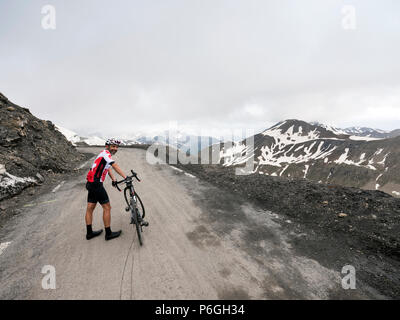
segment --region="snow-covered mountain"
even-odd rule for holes
[[[84,137],[80,136],[76,133],[70,130],[56,125],[56,129],[62,133],[66,138],[69,141],[75,146],[97,146],[104,145],[106,141],[106,140],[97,136]]]
[[[390,137],[390,131],[380,130],[381,129],[376,129],[365,127],[349,127],[342,130],[346,133],[353,136],[369,137],[374,138],[386,138]]]
[[[349,139],[358,141],[360,140],[365,141],[369,141],[388,138],[398,136],[400,135],[400,130],[388,131],[383,130],[379,129],[375,129],[366,127],[351,127],[343,129],[328,125],[317,122],[310,122],[310,124],[322,127],[336,134],[341,135],[349,135]]]
[[[310,122],[311,125],[315,125],[316,126],[321,127],[338,135],[348,135],[349,133],[342,129],[335,127],[331,125],[325,124],[318,122]]]
[[[78,136],[78,134],[68,129],[55,125],[55,128],[63,134],[67,140],[71,142],[74,146],[75,144],[81,141],[81,137]]]
[[[203,148],[209,147],[211,145],[219,142],[219,140],[213,137],[209,136],[201,136],[190,134],[180,131],[168,131],[167,130],[159,132],[148,135],[136,136],[135,138],[139,141],[143,143],[149,143],[147,144],[158,143],[168,145],[186,152],[190,151],[191,154],[196,154]]]
[[[313,124],[298,120],[286,120],[254,136],[254,149],[251,154],[245,140],[231,145],[227,144],[213,145],[210,152],[215,152],[216,147],[220,147],[220,163],[224,166],[233,166],[242,165],[254,155],[254,168],[253,173],[257,174],[295,178],[305,178],[317,181],[317,182],[383,190],[393,195],[400,195],[400,137],[367,141],[354,139],[355,135],[345,134],[343,130],[317,124]]]
[[[148,144],[159,143],[172,146],[175,148],[190,152],[195,154],[203,148],[209,147],[211,145],[219,142],[220,141],[212,137],[191,135],[180,131],[171,132],[164,130],[165,131],[140,132],[133,134],[123,135],[130,138],[121,139],[121,145],[126,146],[141,144]],[[58,126],[55,127],[75,146],[104,146],[106,139],[97,136],[83,137],[80,136],[76,133],[68,129]]]
[[[56,129],[62,133],[74,146],[104,146],[106,141],[106,138],[99,137],[98,135],[92,135],[88,137],[85,137],[81,136],[74,132],[68,129],[58,126],[56,126]],[[121,145],[126,146],[127,146],[144,143],[134,139],[121,139]]]

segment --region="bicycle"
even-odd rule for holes
[[[115,187],[121,192],[122,190],[117,185],[121,183],[126,183],[124,190],[124,197],[128,206],[126,207],[125,212],[131,212],[131,220],[130,224],[135,224],[138,238],[140,244],[142,247],[143,243],[142,234],[143,230],[141,222],[145,216],[145,209],[142,201],[139,196],[135,190],[132,179],[135,178],[140,182],[141,181],[133,170],[131,170],[132,175],[126,177],[126,179],[119,181],[115,182]],[[127,192],[129,192],[129,201],[128,199]],[[141,204],[139,209],[138,202]]]

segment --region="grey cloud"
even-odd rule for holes
[[[18,1],[0,2],[0,12],[6,12],[0,21],[0,90],[16,103],[30,107],[34,114],[76,131],[85,133],[103,130],[105,134],[165,125],[170,121],[176,121],[186,128],[262,128],[286,118],[296,118],[326,122],[339,126],[364,125],[391,129],[399,126],[400,90],[400,66],[397,62],[400,51],[398,39],[400,34],[400,4],[393,1],[352,1],[357,13],[357,29],[350,31],[341,27],[341,9],[348,1],[182,1],[53,1],[57,11],[57,30],[45,31],[40,28],[40,8],[46,1]]]

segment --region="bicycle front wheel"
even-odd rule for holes
[[[133,199],[131,201],[132,219],[133,218],[134,225],[135,224],[138,237],[139,243],[142,247],[143,244],[142,235],[142,228],[139,222],[139,211],[137,207],[137,205]]]
[[[136,198],[139,200],[140,206],[140,208],[138,205],[139,212],[140,210],[141,208],[141,217],[144,218],[145,216],[145,209],[143,204],[142,201],[137,193],[135,193]]]

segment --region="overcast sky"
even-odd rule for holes
[[[260,1],[244,0],[148,0],[134,1],[70,0],[66,1],[46,0],[0,0],[0,91],[12,101],[29,109],[35,115],[82,134],[101,133],[105,136],[132,133],[141,130],[167,129],[170,121],[177,121],[179,128],[189,131],[207,130],[215,135],[218,130],[249,128],[259,131],[281,120],[295,118],[307,121],[318,121],[342,127],[357,125],[388,129],[400,128],[400,0],[353,1],[325,0]],[[56,10],[56,30],[42,29],[42,6],[52,4]],[[354,5],[356,21],[352,20],[349,11],[342,12],[344,5]]]

